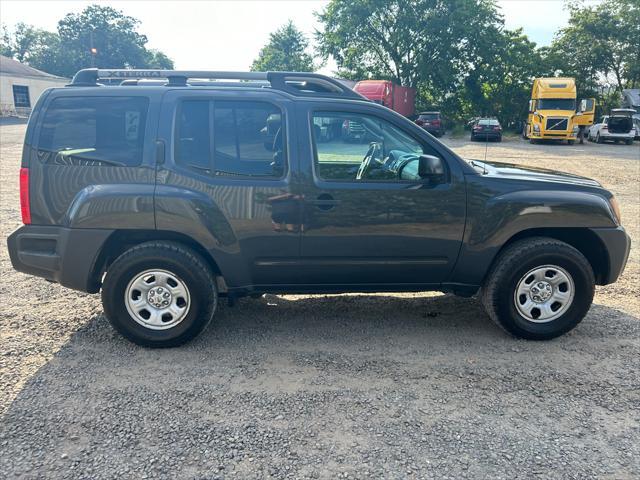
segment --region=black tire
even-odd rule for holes
[[[502,142],[502,138],[503,137],[499,136],[496,141],[498,142]]]
[[[631,145],[633,144],[633,140],[626,140],[625,143],[627,145]]]
[[[601,137],[599,131],[596,135],[596,140],[595,138],[596,143],[601,144],[603,143],[603,139]]]
[[[571,146],[572,145],[574,145],[575,141],[573,140],[569,140],[568,139],[567,144]]]
[[[107,272],[102,288],[102,301],[105,314],[114,328],[125,337],[134,343],[148,347],[173,347],[178,346],[192,339],[205,329],[213,317],[217,306],[218,296],[214,274],[208,264],[195,252],[179,243],[163,241],[154,241],[141,244],[126,251],[111,264]],[[130,282],[141,273],[153,269],[164,270],[172,273],[186,285],[190,300],[187,312],[183,319],[173,327],[161,330],[155,330],[138,323],[129,312],[125,300],[125,293]]]
[[[535,144],[537,143],[537,139],[531,138],[529,138],[529,143],[531,144]]]
[[[574,328],[585,317],[592,303],[595,287],[594,275],[591,266],[585,257],[575,248],[561,241],[544,237],[535,237],[514,242],[502,252],[495,261],[481,290],[480,297],[484,307],[491,319],[513,336],[530,340],[548,340],[559,336]],[[569,274],[575,289],[572,302],[567,306],[567,310],[560,316],[545,323],[537,323],[526,318],[520,314],[516,305],[515,292],[520,279],[534,268],[552,264],[559,267]]]

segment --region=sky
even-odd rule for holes
[[[320,26],[313,13],[321,10],[329,2],[316,0],[282,1],[180,1],[174,0],[82,1],[0,0],[0,21],[10,27],[19,22],[28,23],[40,28],[55,31],[57,23],[66,13],[78,12],[92,3],[109,5],[141,21],[139,32],[145,34],[149,41],[146,47],[160,50],[173,59],[176,69],[189,69],[246,71],[257,56],[260,49],[268,40],[269,34],[290,19],[307,35],[312,46],[314,42],[312,35]],[[539,45],[548,45],[552,40],[554,32],[566,24],[570,16],[561,0],[498,0],[498,4],[504,16],[506,27],[511,29],[522,27],[529,38]],[[330,74],[335,68],[335,64],[330,62],[319,71]]]

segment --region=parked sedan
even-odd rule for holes
[[[479,118],[472,124],[470,141],[481,140],[494,140],[500,142],[502,139],[502,127],[497,119],[487,118]]]
[[[596,123],[590,127],[587,133],[587,139],[599,143],[606,141],[612,141],[616,143],[623,140],[627,145],[632,145],[636,132],[632,116],[636,112],[631,109],[612,109],[610,115],[605,115]]]

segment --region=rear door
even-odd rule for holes
[[[290,101],[280,96],[233,91],[194,89],[169,90],[163,101],[158,146],[165,151],[158,167],[155,203],[157,229],[177,231],[197,240],[210,252],[220,267],[229,287],[238,288],[254,285],[278,285],[295,283],[300,242],[300,212],[298,198],[291,179],[295,169],[290,141],[295,135],[295,126],[289,117]]]
[[[301,274],[307,284],[326,285],[328,289],[359,285],[366,289],[382,285],[401,289],[409,285],[433,285],[445,281],[457,257],[463,234],[466,206],[464,178],[457,163],[448,159],[446,151],[428,143],[405,125],[400,125],[396,115],[366,106],[336,104],[328,108],[307,108],[301,112],[299,123],[308,126],[301,149],[302,194],[304,198],[301,261]],[[414,167],[420,154],[439,155],[446,163],[445,179],[436,185],[417,179],[400,178],[397,171],[410,160]],[[317,123],[356,123],[371,126],[368,138],[356,141],[344,136],[328,140],[315,138],[311,126]],[[379,150],[373,163],[363,171],[363,161],[372,144]]]

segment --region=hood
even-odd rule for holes
[[[548,182],[594,187],[602,187],[597,181],[584,177],[554,170],[512,164],[499,162],[485,162],[477,160],[468,160],[477,171],[484,173],[488,176],[499,178]]]

